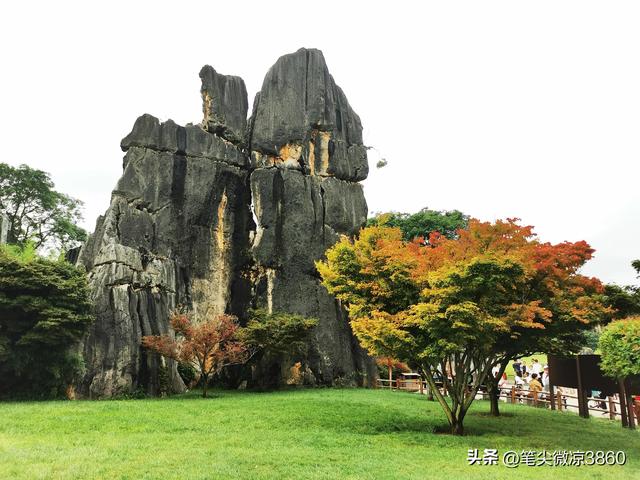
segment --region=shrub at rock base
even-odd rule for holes
[[[55,261],[37,257],[32,250],[18,251],[5,246],[0,249],[0,396],[41,398],[66,396],[69,386],[83,369],[83,362],[77,350],[78,343],[87,329],[92,319],[88,288],[85,273],[81,270],[64,261]]]

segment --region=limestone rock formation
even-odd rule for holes
[[[351,332],[344,311],[319,283],[314,261],[322,257],[327,248],[337,241],[340,234],[355,235],[366,220],[367,208],[361,184],[354,183],[367,177],[368,168],[360,120],[329,73],[321,51],[302,49],[294,53],[281,57],[267,74],[261,90],[256,97],[249,125],[249,136],[253,171],[251,175],[251,194],[257,222],[252,253],[262,275],[258,278],[256,292],[258,300],[270,309],[299,313],[319,319],[309,361],[313,373],[321,383],[330,383],[339,378],[354,383],[360,375],[373,375]]]
[[[375,375],[373,364],[354,339],[343,310],[321,285],[313,264],[341,234],[354,235],[366,220],[367,207],[359,180],[365,179],[368,169],[360,121],[329,74],[321,51],[303,49],[279,59],[267,74],[261,92],[256,96],[252,117],[247,124],[247,95],[243,79],[219,74],[207,65],[201,71],[204,121],[199,125],[179,126],[170,120],[163,123],[151,115],[140,116],[121,145],[125,153],[123,174],[113,192],[110,207],[78,255],[78,262],[87,268],[96,308],[96,319],[83,345],[87,372],[78,389],[81,394],[92,397],[110,396],[141,388],[152,394],[165,387],[176,392],[184,388],[175,367],[140,348],[141,336],[169,332],[168,315],[179,304],[196,310],[204,305],[245,318],[248,307],[257,306],[319,318],[306,358],[300,359],[305,366],[307,382],[319,384],[362,384]],[[275,385],[284,381],[291,364],[257,366],[250,381],[254,385]]]

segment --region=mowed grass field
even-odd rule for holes
[[[82,401],[0,403],[0,479],[421,479],[611,479],[640,479],[640,432],[622,429],[618,423],[597,419],[584,420],[574,414],[554,412],[518,405],[501,405],[504,416],[496,419],[487,415],[488,402],[476,402],[466,421],[467,435],[459,437],[438,433],[446,422],[438,404],[416,394],[364,389],[311,389],[267,393],[214,391],[215,398],[203,399],[194,392],[173,398],[138,400]],[[540,467],[469,466],[467,460],[467,449],[496,448],[500,453],[509,450],[624,450],[629,458],[624,466]]]

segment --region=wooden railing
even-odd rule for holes
[[[531,391],[525,388],[518,389],[514,386],[499,387],[499,397],[503,399],[508,403],[529,405],[537,407],[548,407],[553,410],[564,411],[579,410],[579,400],[577,396],[562,392],[557,390],[552,393],[543,391],[541,392]],[[415,392],[428,395],[429,389],[427,382],[416,379],[385,379],[379,378],[376,383],[377,388]],[[607,414],[612,421],[621,416],[621,405],[619,400],[609,396],[604,399],[597,397],[586,397],[589,411]],[[442,393],[447,394],[441,382],[436,384]],[[488,391],[478,391],[483,398],[488,399]]]
[[[553,410],[563,411],[562,410],[578,409],[578,397],[560,391],[556,391],[552,394],[544,391],[541,392],[531,391],[527,389],[518,389],[514,386],[508,387],[500,387],[500,397],[505,398],[508,403],[526,403],[535,406],[548,406]],[[589,411],[604,413],[608,414],[610,419],[615,420],[621,410],[620,401],[610,396],[605,398],[595,397],[587,397]],[[605,408],[600,407],[603,403]]]

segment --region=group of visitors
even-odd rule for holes
[[[513,384],[509,384],[506,371],[498,381],[498,387],[515,387],[517,393],[517,397],[522,401],[526,398],[532,399],[533,397],[543,400],[548,398],[550,390],[549,367],[540,363],[537,358],[533,358],[529,365],[520,359],[515,359],[512,364],[514,375],[514,379]],[[598,408],[603,411],[603,414],[608,414],[608,406],[605,402],[606,394],[600,391],[592,391],[591,394],[592,399],[598,399],[591,408]],[[633,408],[638,422],[640,422],[640,395],[633,397]],[[556,390],[561,393],[577,395],[575,389],[565,387],[555,386]],[[495,377],[499,374],[500,367],[495,367],[492,372]],[[565,410],[567,406],[567,400],[563,395],[562,399]],[[619,395],[615,394],[613,398],[617,399]],[[615,404],[612,409],[615,413]]]
[[[519,359],[514,360],[513,364],[514,374],[515,374],[514,383],[516,389],[522,389],[528,386],[529,392],[535,392],[539,394],[541,392],[549,392],[549,369],[548,365],[541,365],[537,358],[533,358],[532,362],[529,366]]]
[[[514,375],[514,381],[512,386],[516,389],[518,398],[522,398],[526,396],[532,399],[540,398],[549,393],[550,389],[549,373],[549,369],[547,365],[542,365],[537,358],[533,358],[532,362],[529,366],[520,359],[516,359],[513,363]],[[507,373],[504,372],[498,382],[498,388],[509,387]],[[496,366],[492,371],[493,377],[498,377],[500,370],[500,366]]]

